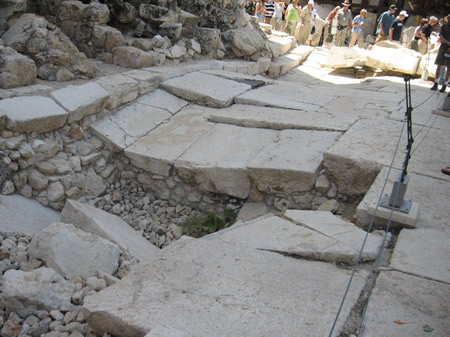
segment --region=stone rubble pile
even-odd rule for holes
[[[117,264],[112,274],[100,270],[87,273],[83,278],[77,275],[86,262],[93,260],[91,255],[75,244],[65,246],[64,249],[79,249],[75,253],[80,258],[76,259],[64,259],[60,251],[53,256],[62,259],[63,264],[72,266],[73,276],[65,278],[47,266],[47,261],[42,257],[36,258],[33,246],[46,231],[56,226],[70,228],[72,225],[54,224],[37,235],[18,233],[3,233],[0,237],[0,267],[2,299],[0,307],[0,335],[4,337],[30,336],[65,337],[97,336],[95,332],[89,326],[81,309],[84,297],[99,291],[115,283],[129,272],[131,267],[136,264],[137,260],[125,251],[118,251]],[[52,252],[48,247],[40,247],[41,251]],[[107,252],[98,247],[98,253],[103,254]]]

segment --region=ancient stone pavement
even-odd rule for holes
[[[328,336],[366,233],[361,228],[369,226],[372,211],[387,179],[387,194],[403,163],[406,138],[404,133],[396,150],[397,141],[404,126],[405,94],[403,78],[377,77],[364,80],[333,75],[319,64],[326,56],[326,50],[306,48],[284,56],[276,62],[214,61],[189,66],[150,68],[99,80],[95,84],[109,92],[109,97],[96,87],[98,93],[88,105],[104,99],[109,107],[118,111],[91,125],[91,131],[117,152],[122,152],[137,166],[157,175],[169,176],[175,168],[182,178],[195,182],[204,190],[245,199],[249,197],[252,186],[259,185],[288,194],[313,189],[323,169],[341,192],[350,199],[366,195],[358,206],[353,220],[359,227],[328,212],[289,210],[282,215],[265,215],[201,239],[183,238],[163,249],[153,258],[139,265],[123,280],[85,299],[84,307],[93,328],[119,336],[179,337],[226,336]],[[450,283],[449,218],[450,178],[439,171],[450,162],[449,118],[431,114],[442,102],[443,95],[432,94],[425,83],[413,79],[413,118],[414,150],[408,167],[411,181],[405,197],[421,206],[416,222],[391,239],[370,300],[365,321],[366,337],[448,336],[450,332]],[[383,243],[383,233],[373,232],[368,237],[360,268],[356,272],[334,334],[342,331],[355,334],[367,292],[371,286],[375,258]],[[86,103],[81,99],[71,103],[68,119],[78,120]],[[7,112],[9,127],[26,131],[30,124]],[[281,77],[272,80],[257,74],[270,70]],[[61,113],[56,104],[54,122],[58,123]],[[384,227],[387,222],[377,218],[377,228]],[[424,326],[433,328],[433,334],[425,332]],[[60,92],[52,95],[57,99],[65,94]],[[0,101],[0,111],[8,109]],[[389,170],[394,153],[393,170]]]

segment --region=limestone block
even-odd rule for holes
[[[73,200],[68,200],[61,214],[61,221],[72,224],[82,230],[99,236],[116,244],[122,249],[127,251],[133,256],[142,261],[148,260],[156,255],[159,249],[144,238],[120,218],[96,208]]]
[[[122,151],[128,146],[132,144],[137,140],[129,135],[120,128],[110,117],[106,117],[90,125],[90,129],[93,134],[103,141],[108,145],[114,150],[118,151]]]
[[[103,25],[98,25],[97,23],[94,27],[92,34],[91,40],[93,47],[100,51],[112,52],[116,47],[125,46],[125,39],[121,33],[121,32],[114,28],[109,26]]]
[[[368,54],[366,62],[367,66],[377,69],[381,69],[387,71],[394,71],[412,75],[416,73],[421,58],[421,54],[409,49],[400,46],[399,48],[387,48],[376,44]]]
[[[108,6],[106,4],[94,3],[90,3],[84,10],[82,14],[82,16],[83,20],[88,22],[91,24],[96,24],[105,25],[109,21],[110,13]]]
[[[171,118],[169,122],[160,126],[125,149],[125,154],[132,162],[136,166],[152,173],[164,176],[169,176],[170,170],[176,159],[181,155],[204,134],[215,125],[207,122],[202,115],[197,110],[195,106],[191,106],[186,108]]]
[[[97,113],[102,111],[107,99],[109,98],[109,93],[99,85],[96,83],[91,82],[78,86],[69,86],[52,92],[51,95],[65,110],[69,111],[68,124],[80,120],[84,117],[88,115]]]
[[[221,33],[220,29],[207,28],[199,27],[193,27],[192,32],[193,36],[198,40],[201,46],[202,51],[202,55],[214,55],[219,47],[221,39]]]
[[[197,27],[201,19],[200,17],[193,14],[185,11],[178,7],[177,10],[178,15],[179,19],[179,22],[183,24],[183,27],[188,28]]]
[[[365,323],[367,327],[376,327],[373,332],[370,328],[370,336],[378,337],[387,336],[394,336],[405,337],[412,336],[418,332],[424,335],[427,335],[432,331],[424,332],[425,325],[433,329],[432,334],[437,336],[446,335],[449,330],[448,313],[448,295],[450,291],[450,286],[448,283],[438,282],[392,270],[381,271],[377,279],[375,288],[374,288],[365,318]],[[406,324],[400,324],[396,323],[397,317]]]
[[[281,56],[272,61],[267,72],[268,76],[275,77],[282,75],[286,73],[290,70],[294,68],[299,65],[303,58],[303,56],[295,54],[288,54]]]
[[[276,58],[285,54],[292,48],[293,40],[289,37],[271,36],[267,42],[267,44],[272,53],[273,58]]]
[[[364,49],[358,48],[350,48],[333,46],[330,50],[325,59],[321,64],[321,66],[333,68],[346,68],[358,66],[365,66],[367,57],[371,52]]]
[[[14,312],[18,313],[21,317],[26,317],[33,314],[37,310],[69,310],[73,308],[71,304],[71,297],[75,290],[75,284],[67,281],[53,269],[42,267],[31,272],[27,272],[16,270],[9,270],[3,275],[1,288],[3,300],[8,311]]]
[[[34,61],[27,57],[16,52],[13,48],[7,47],[0,47],[0,88],[10,88],[31,85],[36,79],[37,69]]]
[[[264,40],[262,34],[258,31],[254,29],[246,28],[244,29],[234,29],[229,32],[229,41],[234,54],[238,57],[250,56],[262,50],[264,46]]]
[[[59,20],[64,21],[75,21],[73,22],[81,21],[83,12],[87,6],[84,4],[78,1],[71,0],[69,1],[65,1],[60,4],[58,16]]]
[[[245,66],[245,71],[241,72],[239,70],[241,69],[235,69],[238,71],[216,70],[207,70],[202,72],[206,72],[205,73],[244,83],[251,85],[254,87],[259,86],[263,84],[273,84],[273,80],[266,78],[267,77],[257,75],[258,71],[257,70],[257,64],[252,62],[245,62],[246,68]],[[224,69],[229,67],[226,65],[224,65]]]
[[[178,45],[175,45],[168,50],[168,54],[167,56],[172,59],[176,59],[185,57],[186,55],[187,49]]]
[[[161,89],[158,89],[153,92],[142,96],[138,99],[137,103],[143,104],[154,107],[167,110],[169,112],[173,115],[177,113],[189,104],[186,100],[181,99],[174,96]]]
[[[38,96],[25,96],[6,99],[0,101],[0,110],[6,114],[6,128],[12,131],[25,132],[36,132],[40,133],[52,131],[63,126],[67,119],[69,113],[59,106],[50,98]]]
[[[197,104],[215,107],[225,107],[231,105],[235,97],[251,89],[251,86],[199,72],[195,72],[179,77],[168,80],[161,84],[162,87],[173,94],[189,101],[191,101]]]
[[[113,54],[113,60],[114,64],[124,67],[133,68],[140,68],[149,67],[155,65],[157,61],[157,54],[153,52],[146,52],[140,49],[134,47],[128,46],[121,46],[114,49]]]
[[[311,190],[314,186],[322,165],[323,158],[323,154],[336,140],[341,134],[337,132],[326,132],[306,130],[285,130],[280,132],[276,140],[257,153],[253,157],[247,165],[252,182],[256,184],[262,183],[278,191],[282,191],[287,193],[300,192],[305,192]]]
[[[122,104],[127,103],[133,100],[138,96],[139,92],[139,82],[131,78],[131,77],[120,74],[113,75],[107,76],[101,78],[95,82],[105,89],[110,95],[106,103],[105,107],[108,109],[114,109]]]
[[[74,277],[81,277],[85,279],[96,275],[97,269],[112,275],[117,270],[120,253],[119,247],[109,241],[76,228],[73,225],[61,223],[54,223],[35,235],[30,243],[28,251],[30,257],[44,260],[47,266],[55,270],[67,279]]]
[[[431,52],[428,60],[427,55],[422,56],[419,65],[417,69],[417,75],[422,76],[423,72],[426,71],[428,72],[428,76],[427,79],[434,79],[437,67],[437,66],[434,62],[437,56],[437,52]]]
[[[53,222],[59,221],[60,213],[43,206],[37,201],[17,195],[0,195],[0,218],[2,219],[0,223],[0,231],[6,233],[16,232],[31,233],[35,233],[43,229]]]
[[[122,74],[130,77],[139,82],[139,95],[143,95],[153,91],[158,88],[159,85],[163,78],[158,74],[152,73],[148,71],[144,70],[132,70]]]
[[[182,25],[181,23],[173,22],[163,22],[159,27],[159,32],[162,36],[166,36],[167,37],[172,41],[177,41],[180,39],[182,30]]]
[[[350,272],[328,263],[301,260],[255,249],[203,239],[182,238],[161,251],[161,257],[135,267],[126,278],[96,294],[86,297],[83,304],[89,324],[96,330],[126,337],[142,336],[156,329],[164,334],[153,336],[193,336],[200,337],[223,336],[245,336],[249,337],[278,336],[282,330],[284,336],[298,336],[300,330],[303,336],[322,337],[329,332],[329,326],[322,323],[333,321],[342,296],[342,290],[348,280]],[[352,289],[342,309],[342,315],[346,317],[365,284],[366,272],[358,270],[353,280]],[[136,284],[140,285],[140,296],[136,296]],[[338,322],[336,329],[342,329],[343,320]],[[264,310],[248,310],[248,308],[264,308]],[[194,302],[196,310],[191,309]]]
[[[276,131],[261,129],[251,129],[227,125],[217,124],[186,151],[181,157],[176,160],[175,165],[179,174],[185,178],[194,180],[199,186],[203,190],[216,193],[222,193],[234,196],[242,199],[247,197],[250,191],[250,180],[247,167],[251,159],[261,152],[267,145],[276,140],[277,135]]]

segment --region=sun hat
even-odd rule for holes
[[[405,17],[408,17],[408,13],[404,10],[403,10],[398,14],[403,16]]]
[[[344,6],[350,6],[350,2],[347,0],[345,0],[344,3],[341,4]]]
[[[308,5],[312,5],[314,8],[315,5],[313,0],[309,0],[308,3]]]
[[[397,10],[397,8],[395,4],[391,4],[393,5],[389,5],[391,6],[388,8],[393,9]]]

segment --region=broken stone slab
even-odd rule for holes
[[[0,87],[5,89],[31,85],[36,79],[37,70],[36,65],[33,60],[19,53],[12,48],[0,46]]]
[[[275,141],[270,143],[258,152],[254,154],[247,165],[252,182],[257,186],[260,184],[264,186],[268,186],[275,190],[287,193],[300,192],[305,192],[313,189],[317,178],[322,167],[323,157],[323,152],[327,150],[342,134],[338,132],[329,132],[305,130],[283,130],[278,135]]]
[[[201,112],[198,112],[198,106],[188,106],[171,118],[169,122],[160,126],[125,149],[124,153],[132,162],[136,166],[157,175],[168,176],[173,165],[176,159],[182,155],[187,149],[214,126],[214,124],[207,122]]]
[[[127,251],[139,260],[144,261],[154,257],[158,253],[159,249],[144,238],[120,218],[101,210],[86,204],[83,204],[73,200],[67,200],[64,208],[61,214],[61,221],[67,223],[72,224],[82,230],[99,236],[116,244],[122,249]]]
[[[264,86],[244,93],[234,98],[235,104],[244,104],[253,105],[274,107],[299,110],[308,111],[317,111],[321,106],[329,103],[336,96],[328,95],[324,95],[318,92],[314,89],[306,86],[301,86],[295,83],[289,83],[277,82],[274,84]]]
[[[6,99],[0,101],[0,111],[3,111],[6,115],[6,128],[12,131],[23,132],[33,132],[42,133],[51,131],[62,127],[65,123],[69,113],[55,103],[55,101],[49,98],[40,96],[25,96],[23,97],[17,97]]]
[[[290,49],[296,46],[296,42],[294,38],[290,36],[286,37],[280,36],[271,35],[273,36],[270,36],[267,42],[266,42],[268,46],[270,51],[272,52],[272,56],[273,58],[277,58],[289,52]]]
[[[113,274],[117,270],[120,253],[119,247],[109,241],[102,238],[96,235],[88,233],[76,228],[72,224],[57,223],[53,223],[41,231],[35,234],[29,246],[28,253],[30,257],[43,260],[45,261],[47,266],[55,270],[67,279],[74,277],[81,277],[85,279],[95,275],[98,270],[102,271],[109,274]]]
[[[337,68],[346,68],[358,66],[365,66],[368,53],[371,53],[368,50],[359,48],[353,48],[339,47],[333,46],[329,51],[326,57],[320,65],[324,67]]]
[[[271,77],[276,77],[285,74],[290,70],[294,68],[300,64],[304,56],[290,53],[285,55],[278,57],[272,61],[266,74]]]
[[[159,75],[145,70],[131,70],[122,74],[130,77],[139,82],[139,95],[143,95],[156,90],[163,78]]]
[[[365,318],[367,336],[380,337],[388,336],[409,337],[418,334],[424,336],[431,334],[424,331],[425,326],[431,327],[432,335],[441,336],[445,336],[450,328],[448,298],[450,291],[450,285],[395,271],[381,271],[377,279],[376,285],[373,291]],[[404,322],[406,324],[399,324],[395,322],[397,320]]]
[[[221,77],[235,81],[252,85],[252,87],[264,85],[273,83],[272,80],[262,76],[230,71],[222,70],[210,70],[206,71],[202,71],[208,74],[216,76]]]
[[[394,71],[412,75],[416,74],[422,55],[410,49],[398,45],[393,48],[387,48],[377,44],[370,51],[367,56],[366,63],[367,66],[377,69],[381,69],[385,71]]]
[[[413,275],[446,283],[450,286],[450,263],[448,259],[441,257],[450,256],[450,245],[448,244],[450,239],[450,234],[449,230],[421,228],[416,229],[403,229],[400,233],[395,245],[389,268]]]
[[[329,332],[330,326],[323,323],[333,321],[350,274],[348,270],[338,268],[333,264],[295,259],[279,254],[211,240],[195,239],[183,237],[162,250],[159,258],[137,266],[121,281],[91,296],[85,297],[83,306],[88,322],[95,330],[125,337],[142,336],[155,330],[165,332],[160,336],[194,336],[199,337],[222,336],[245,336],[249,337],[276,336],[283,330],[283,336],[322,337]],[[342,316],[347,316],[365,284],[366,271],[357,271],[353,281],[353,289],[342,309]],[[338,322],[337,329],[341,329],[344,323]]]
[[[74,308],[71,304],[71,298],[76,288],[74,284],[67,281],[53,269],[44,267],[28,272],[17,270],[9,270],[3,275],[1,288],[2,294],[2,299],[6,308],[10,312],[15,312],[23,318],[33,314],[38,310],[69,310]]]
[[[144,69],[160,75],[163,81],[165,81],[172,78],[179,77],[192,72],[196,72],[204,70],[222,70],[223,66],[220,61],[214,60],[210,60],[198,63],[190,64],[184,64],[176,66],[170,65],[172,66],[163,66],[146,68]]]
[[[259,107],[256,110],[252,105],[236,104],[220,110],[209,108],[203,108],[208,115],[208,120],[214,122],[256,128],[268,128],[276,130],[295,129],[323,131],[336,131],[343,132],[349,129],[355,123],[358,118],[353,116],[336,116],[325,113],[265,107]]]
[[[302,217],[302,222],[271,215],[263,216],[248,222],[236,224],[227,229],[205,237],[205,239],[233,244],[261,250],[269,251],[316,260],[340,263],[354,264],[357,259],[365,234],[355,226],[347,223],[327,212],[306,211],[312,214]],[[381,236],[370,236],[371,247],[367,248],[362,256],[362,261],[370,261],[375,259],[382,240]],[[315,226],[325,217],[316,213],[327,213],[336,219],[320,224],[320,228]]]
[[[173,115],[180,111],[182,109],[189,104],[186,100],[181,99],[161,89],[158,89],[153,92],[142,96],[138,98],[138,103],[147,105],[153,107],[167,110],[169,112]]]
[[[260,217],[269,213],[270,213],[270,211],[267,205],[263,202],[246,202],[243,206],[239,211],[237,215],[237,221],[247,221]]]
[[[374,120],[361,119],[356,122],[339,140],[324,153],[324,166],[330,176],[332,181],[336,183],[340,192],[346,195],[360,195],[365,194],[370,187],[376,176],[384,165],[389,165],[392,159],[402,126],[402,124],[395,121],[389,121],[380,119]],[[400,149],[404,149],[407,140],[400,142]]]
[[[121,152],[128,146],[134,143],[137,140],[134,138],[119,127],[117,123],[108,116],[90,125],[90,129],[93,134],[105,142],[105,143],[111,150]]]
[[[223,60],[221,61],[222,69],[219,70],[230,72],[243,74],[250,75],[256,75],[264,73],[266,71],[261,71],[258,62],[248,61],[247,61],[239,59],[237,60]]]
[[[0,195],[0,232],[7,233],[36,233],[45,228],[50,224],[59,221],[60,213],[49,208],[43,206],[37,201],[18,195]]]
[[[52,92],[51,95],[65,110],[69,111],[68,123],[76,122],[88,115],[97,113],[102,111],[105,103],[109,96],[108,92],[96,83],[91,82],[78,86],[69,86]]]
[[[215,107],[225,107],[231,105],[235,97],[251,89],[250,85],[244,84],[218,77],[199,72],[194,72],[186,75],[168,80],[161,83],[161,87],[173,94],[177,96],[197,104]]]
[[[249,162],[269,144],[276,140],[278,132],[272,130],[243,128],[229,125],[217,124],[212,128],[185,151],[175,162],[175,166],[179,175],[185,179],[196,182],[200,188],[206,191],[217,193],[222,193],[244,199],[248,196],[250,189],[250,185],[249,173],[247,169]]]
[[[123,104],[127,103],[135,99],[139,94],[139,82],[136,80],[128,76],[120,74],[105,76],[101,78],[95,82],[106,90],[110,95],[106,103],[105,107],[108,109],[114,109],[119,106]]]

